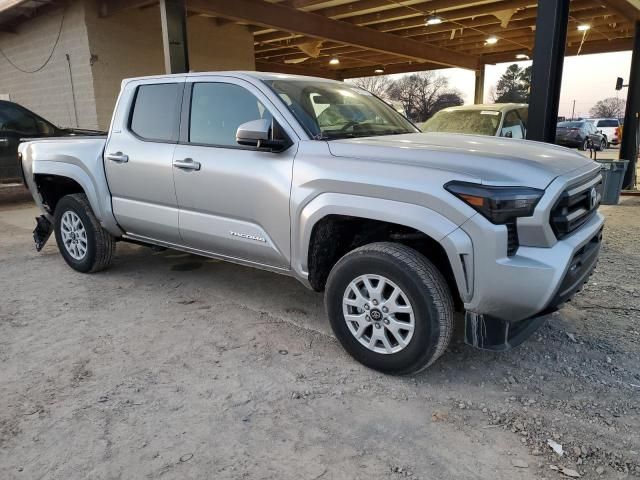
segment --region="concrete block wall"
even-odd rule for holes
[[[219,25],[212,18],[193,16],[187,19],[188,41],[190,60],[190,67],[192,71],[241,70],[255,70],[255,64],[254,39],[252,34],[246,26],[231,23]]]
[[[93,57],[92,74],[98,123],[102,129],[108,129],[116,99],[120,90],[122,80],[126,78],[164,73],[164,64],[159,6],[142,9],[129,9],[107,17],[100,17],[98,2],[88,1],[86,8],[86,22],[88,33],[88,46]]]
[[[35,73],[23,73],[13,67],[0,55],[0,95],[8,94],[11,100],[23,105],[59,126],[108,129],[111,117],[122,79],[139,76],[164,74],[164,64],[159,6],[142,9],[128,9],[104,18],[99,15],[99,0],[76,0],[70,1],[65,13],[61,37],[51,60],[42,71]],[[219,25],[211,18],[192,16],[188,18],[188,38],[191,69],[196,71],[215,70],[255,70],[253,36],[245,26],[231,24]],[[57,36],[63,9],[40,15],[20,25],[16,34],[0,33],[0,48],[19,66],[29,70],[41,65],[50,53]],[[70,54],[78,121],[76,125],[69,70],[65,54]]]
[[[66,9],[61,8],[45,15],[38,16],[18,26],[15,33],[0,33],[0,47],[10,60],[24,70],[33,70],[43,64],[53,48],[64,12],[64,18],[60,40],[49,63],[39,72],[25,73],[18,70],[0,55],[0,95],[9,95],[10,100],[21,104],[61,127],[79,126],[87,128],[98,128],[98,123],[95,106],[92,70],[90,64],[91,59],[87,37],[83,2],[73,2]],[[75,89],[75,108],[78,120],[76,124],[70,74],[72,76]],[[70,55],[71,73],[65,55]]]
[[[99,17],[99,4],[89,1],[86,8],[86,21],[89,45],[93,60],[92,68],[98,125],[102,129],[108,128],[114,106],[119,92],[122,79],[141,76],[164,74],[164,65],[160,11],[158,6],[141,9],[129,9],[104,18]],[[190,16],[187,21],[189,54],[192,71],[221,70],[255,70],[253,36],[245,26],[230,24],[219,26],[214,19],[196,16]]]

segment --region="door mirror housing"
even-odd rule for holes
[[[274,152],[279,152],[284,150],[290,146],[290,142],[286,137],[275,120],[267,119],[257,119],[241,124],[236,131],[236,140],[239,145],[254,147],[260,150],[264,150]]]

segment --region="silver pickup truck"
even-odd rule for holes
[[[110,265],[118,241],[171,248],[248,265],[295,277],[307,287],[325,293],[326,310],[337,339],[354,358],[373,369],[396,374],[415,372],[432,364],[446,349],[454,328],[454,312],[465,313],[464,340],[480,349],[505,350],[520,344],[555,310],[579,291],[596,265],[604,219],[598,211],[602,178],[597,164],[565,148],[522,140],[451,134],[423,133],[374,95],[344,83],[317,78],[250,72],[216,72],[138,78],[124,81],[107,138],[48,139],[25,142],[19,147],[25,181],[42,213],[33,236],[40,250],[53,230],[64,261],[79,272],[96,272]]]

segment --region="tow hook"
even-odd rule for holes
[[[544,324],[548,317],[547,315],[541,315],[517,322],[510,322],[489,316],[467,311],[465,315],[465,343],[482,350],[497,351],[507,351],[519,345],[532,335],[540,326]]]
[[[33,236],[37,253],[40,252],[45,245],[49,238],[53,230],[53,226],[49,220],[45,216],[41,215],[42,216],[36,217],[36,227],[33,232]]]

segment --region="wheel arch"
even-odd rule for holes
[[[76,193],[85,193],[96,219],[112,234],[118,236],[122,233],[119,228],[112,214],[110,196],[106,184],[102,186],[98,185],[86,170],[76,164],[41,160],[33,163],[32,171],[34,187],[38,194],[34,196],[39,207],[48,214],[50,222],[54,213],[55,205],[59,199],[66,195]]]
[[[322,290],[325,278],[314,277],[312,256],[327,257],[329,262],[336,263],[336,252],[314,251],[319,235],[335,250],[335,245],[340,244],[342,238],[330,238],[336,233],[329,228],[324,231],[318,231],[333,221],[362,221],[367,228],[376,228],[385,225],[391,227],[394,235],[390,237],[401,244],[404,234],[408,239],[413,234],[419,233],[427,250],[419,250],[428,257],[442,255],[446,261],[452,283],[458,297],[464,301],[470,298],[472,293],[473,251],[471,240],[457,225],[435,211],[423,206],[385,199],[362,197],[348,194],[328,193],[316,197],[302,209],[294,222],[293,240],[292,268],[300,278],[304,279],[307,285],[316,290]],[[381,235],[374,235],[363,243],[354,242],[347,251],[366,243],[390,239]]]

